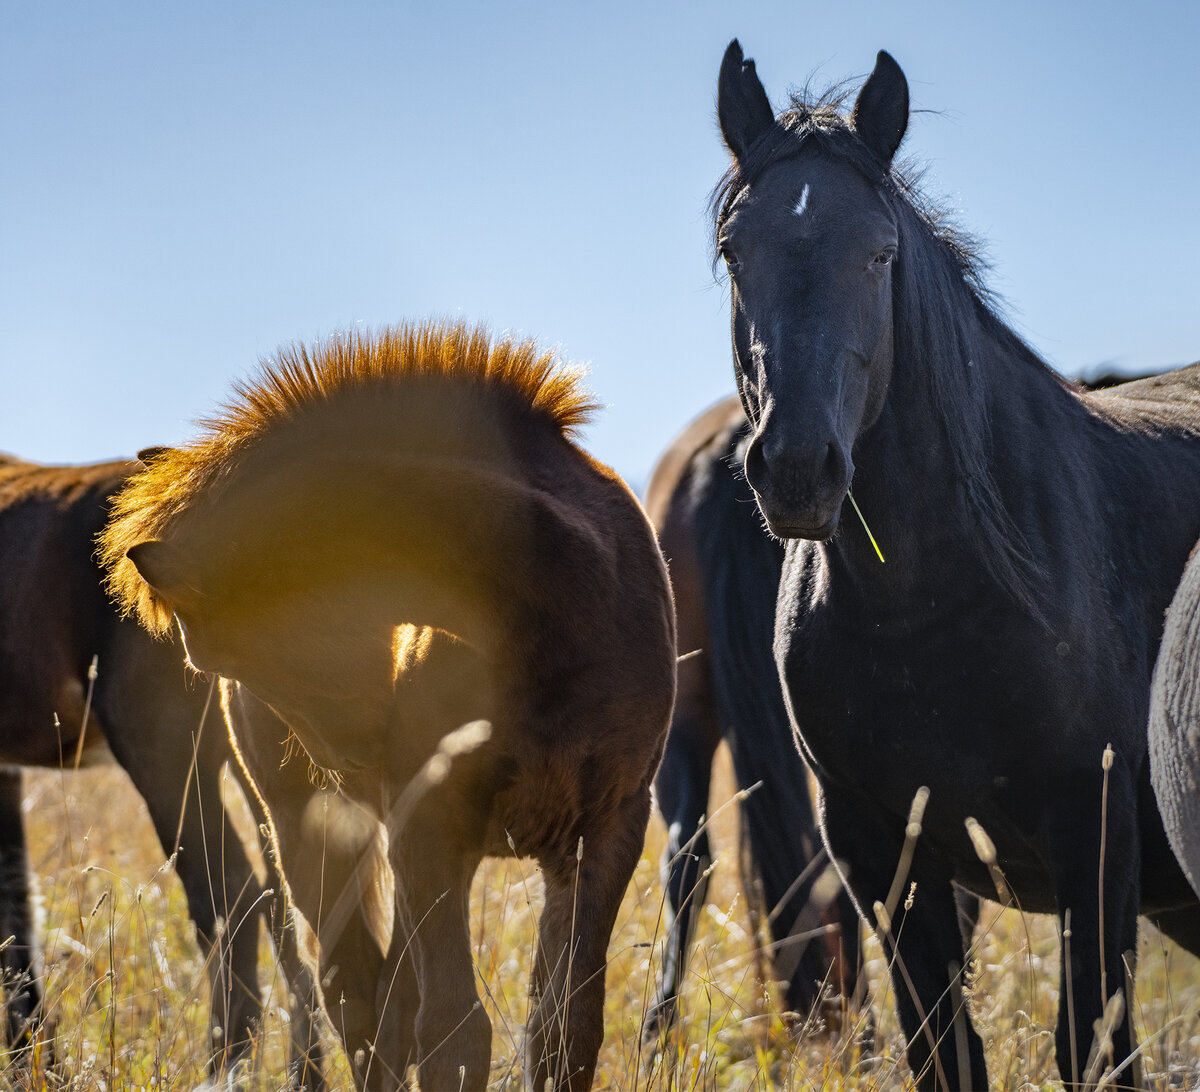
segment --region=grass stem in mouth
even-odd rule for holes
[[[885,563],[885,559],[876,540],[871,531],[860,508],[855,500],[851,491],[847,489],[847,495],[859,518],[881,563]]]

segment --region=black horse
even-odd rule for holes
[[[891,165],[909,118],[907,83],[894,59],[882,52],[848,119],[831,103],[796,101],[776,120],[757,74],[735,41],[726,52],[719,79],[718,118],[734,163],[715,195],[717,244],[730,272],[735,378],[753,429],[744,468],[771,531],[788,541],[777,611],[776,655],[796,733],[822,789],[821,827],[857,901],[888,947],[909,1060],[920,1088],[986,1086],[985,1051],[964,1010],[953,886],[1014,897],[1025,910],[1056,913],[1066,931],[1056,1046],[1060,1073],[1073,1086],[1095,1081],[1109,1051],[1118,1066],[1131,1054],[1133,1034],[1117,1014],[1131,984],[1139,909],[1188,949],[1200,951],[1200,908],[1168,847],[1149,782],[1146,729],[1150,682],[1167,605],[1200,530],[1200,366],[1090,394],[1058,377],[997,316],[979,282],[973,250]],[[1112,1043],[1091,1060],[1094,1024],[1107,1010]],[[909,808],[923,786],[929,793],[919,836]]]
[[[705,902],[711,858],[706,823],[713,758],[722,738],[728,743],[739,788],[749,790],[741,805],[743,883],[753,898],[759,886],[771,938],[770,961],[774,978],[785,984],[784,1005],[804,1018],[818,1013],[828,1022],[840,1021],[842,1000],[852,994],[861,964],[858,917],[825,853],[816,826],[804,763],[793,743],[772,653],[776,593],[783,559],[783,545],[765,532],[746,479],[732,467],[748,434],[748,422],[736,397],[710,407],[679,434],[656,464],[647,489],[646,506],[670,566],[681,652],[675,707],[663,761],[655,780],[656,802],[669,830],[664,875],[669,914],[660,984],[644,1026],[650,1040],[675,1023],[695,914]]]

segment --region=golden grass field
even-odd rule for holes
[[[0,1088],[191,1089],[205,1080],[207,984],[180,886],[158,846],[144,807],[121,770],[109,768],[65,774],[45,770],[26,773],[25,805],[32,867],[40,893],[49,1009],[58,1029],[58,1072],[0,1070]],[[717,856],[709,905],[702,913],[678,1030],[657,1052],[640,1047],[640,1021],[653,987],[655,944],[661,941],[663,896],[657,870],[666,835],[656,817],[610,945],[606,1031],[595,1087],[622,1092],[683,1092],[687,1090],[898,1090],[911,1087],[878,945],[869,946],[875,1046],[866,1052],[849,1035],[837,1040],[812,1027],[798,1032],[777,1006],[776,993],[759,982],[749,919],[736,874],[736,808],[718,806],[732,792],[726,765],[714,791],[713,837]],[[1058,956],[1054,923],[985,905],[977,957],[971,968],[976,1022],[985,1040],[994,1087],[1017,1090],[1059,1088],[1053,1058]],[[487,861],[475,881],[473,924],[480,989],[494,1024],[492,1088],[520,1088],[520,1047],[527,973],[540,891],[536,868],[529,862]],[[1200,1079],[1200,963],[1143,927],[1136,1009],[1144,1077],[1152,1089],[1192,1089]],[[269,991],[270,1015],[258,1051],[231,1087],[266,1090],[285,1087],[286,1030],[282,988],[264,941],[261,976]],[[351,1088],[345,1063],[337,1056],[330,1068],[331,1088]]]

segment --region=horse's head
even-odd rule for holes
[[[833,534],[852,476],[855,441],[881,414],[892,365],[892,278],[900,238],[896,214],[884,183],[908,122],[908,86],[898,64],[883,51],[858,98],[848,125],[832,111],[788,113],[776,120],[754,68],[735,40],[726,51],[719,78],[718,113],[723,137],[734,159],[717,225],[717,242],[730,274],[734,360],[739,392],[753,428],[744,468],[770,529],[778,536],[824,540]]]
[[[244,572],[227,581],[220,569],[177,540],[149,540],[131,547],[126,555],[156,597],[174,614],[190,665],[198,671],[236,680],[267,705],[289,726],[315,761],[329,769],[365,766],[377,760],[378,729],[389,717],[393,686],[393,663],[388,638],[367,641],[346,621],[361,610],[361,598],[350,588],[335,601],[317,596],[256,594]]]

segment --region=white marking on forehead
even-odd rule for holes
[[[794,214],[799,217],[803,215],[807,208],[810,191],[810,185],[806,182],[800,196],[793,210]]]

